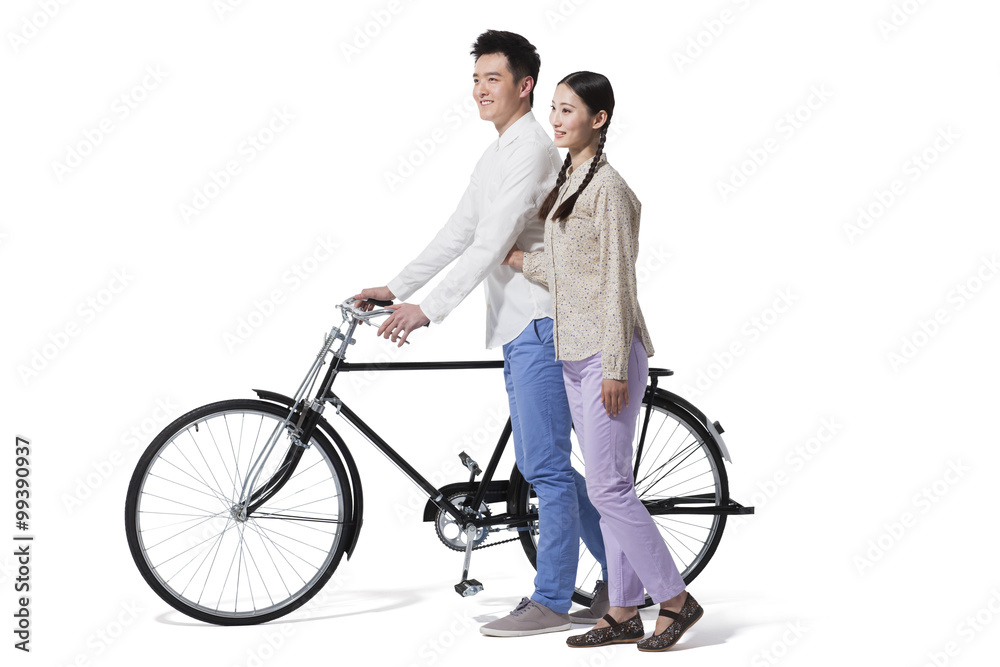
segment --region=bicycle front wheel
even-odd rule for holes
[[[702,571],[720,543],[727,516],[718,514],[682,513],[687,509],[703,508],[728,502],[728,480],[721,453],[705,427],[672,402],[667,395],[658,391],[652,397],[647,391],[637,418],[633,448],[633,465],[636,494],[649,511],[685,583],[689,583]],[[595,582],[601,578],[601,567],[581,539],[575,591],[572,600],[586,606],[592,601]],[[510,482],[517,515],[537,515],[539,504],[534,491],[515,468]],[[522,545],[531,564],[535,567],[538,545],[546,537],[537,531],[537,519],[520,533]],[[582,456],[574,433],[573,438],[573,465],[586,477]],[[650,399],[652,403],[644,439],[642,433]],[[647,594],[644,607],[653,602]]]
[[[348,541],[353,506],[349,479],[339,455],[318,428],[305,448],[292,442],[283,425],[288,409],[258,400],[232,400],[202,406],[179,418],[156,437],[140,459],[128,488],[125,512],[126,533],[131,553],[144,579],[164,601],[190,617],[224,626],[263,623],[293,611],[317,593],[337,568]],[[279,490],[249,515],[240,511],[240,499],[251,493],[243,488],[255,478],[254,492],[281,478],[286,480]],[[259,475],[250,474],[266,449]]]

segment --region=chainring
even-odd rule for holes
[[[466,550],[465,534],[458,522],[444,510],[439,509],[435,515],[434,524],[437,535],[443,544],[453,550],[462,552]],[[464,505],[471,499],[469,494],[465,492],[459,492],[448,496],[447,500],[460,510],[466,513],[471,513],[478,517],[490,516],[489,508],[485,502],[481,503],[478,512],[473,512]],[[486,527],[482,527],[477,530],[473,543],[475,549],[489,537],[489,531]]]

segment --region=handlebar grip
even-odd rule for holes
[[[368,298],[363,300],[365,301],[379,307],[386,307],[393,304],[393,300],[381,300],[372,298]]]

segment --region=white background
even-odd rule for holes
[[[692,588],[707,614],[668,658],[675,665],[981,664],[997,652],[1000,603],[995,512],[998,299],[996,181],[1000,8],[993,2],[718,0],[714,2],[352,2],[68,2],[8,1],[3,9],[0,258],[3,323],[1,533],[13,536],[14,438],[32,441],[32,653],[13,650],[13,546],[0,556],[3,664],[61,665],[298,664],[363,659],[389,665],[444,665],[566,659],[596,666],[641,660],[632,646],[569,654],[561,634],[503,641],[481,637],[477,629],[530,593],[531,569],[516,544],[476,553],[472,572],[487,588],[471,600],[454,594],[462,557],[441,547],[429,526],[406,514],[414,489],[382,458],[348,432],[365,483],[367,512],[359,546],[322,598],[272,626],[229,629],[198,624],[170,609],[144,585],[128,554],[122,523],[125,488],[142,448],[170,419],[211,400],[251,396],[252,386],[292,392],[335,314],[333,305],[362,287],[386,283],[446,220],[495,130],[469,110],[472,40],[486,28],[510,29],[529,37],[543,57],[534,114],[545,124],[553,84],[566,73],[587,68],[610,76],[618,104],[606,153],[643,201],[639,294],[657,350],[652,363],[677,370],[664,386],[689,397],[728,430],[732,496],[758,508],[757,515],[727,530],[718,554]],[[372,378],[341,390],[345,398],[422,471],[454,471],[457,452],[506,405],[498,371]],[[441,325],[419,332],[400,354],[364,329],[352,360],[499,359],[483,348],[482,297],[477,292]],[[250,161],[246,141],[268,127],[277,110],[291,118]],[[209,186],[231,159],[240,169],[223,188]],[[214,195],[195,216],[182,214],[198,193]],[[874,212],[870,223],[856,229],[859,207]],[[258,324],[233,343],[242,319]]]

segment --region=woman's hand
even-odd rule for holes
[[[508,253],[502,264],[510,266],[517,271],[521,272],[523,269],[523,262],[524,252],[515,244]]]
[[[628,387],[626,380],[603,379],[601,390],[601,401],[605,408],[608,416],[617,417],[621,412],[629,404]]]

